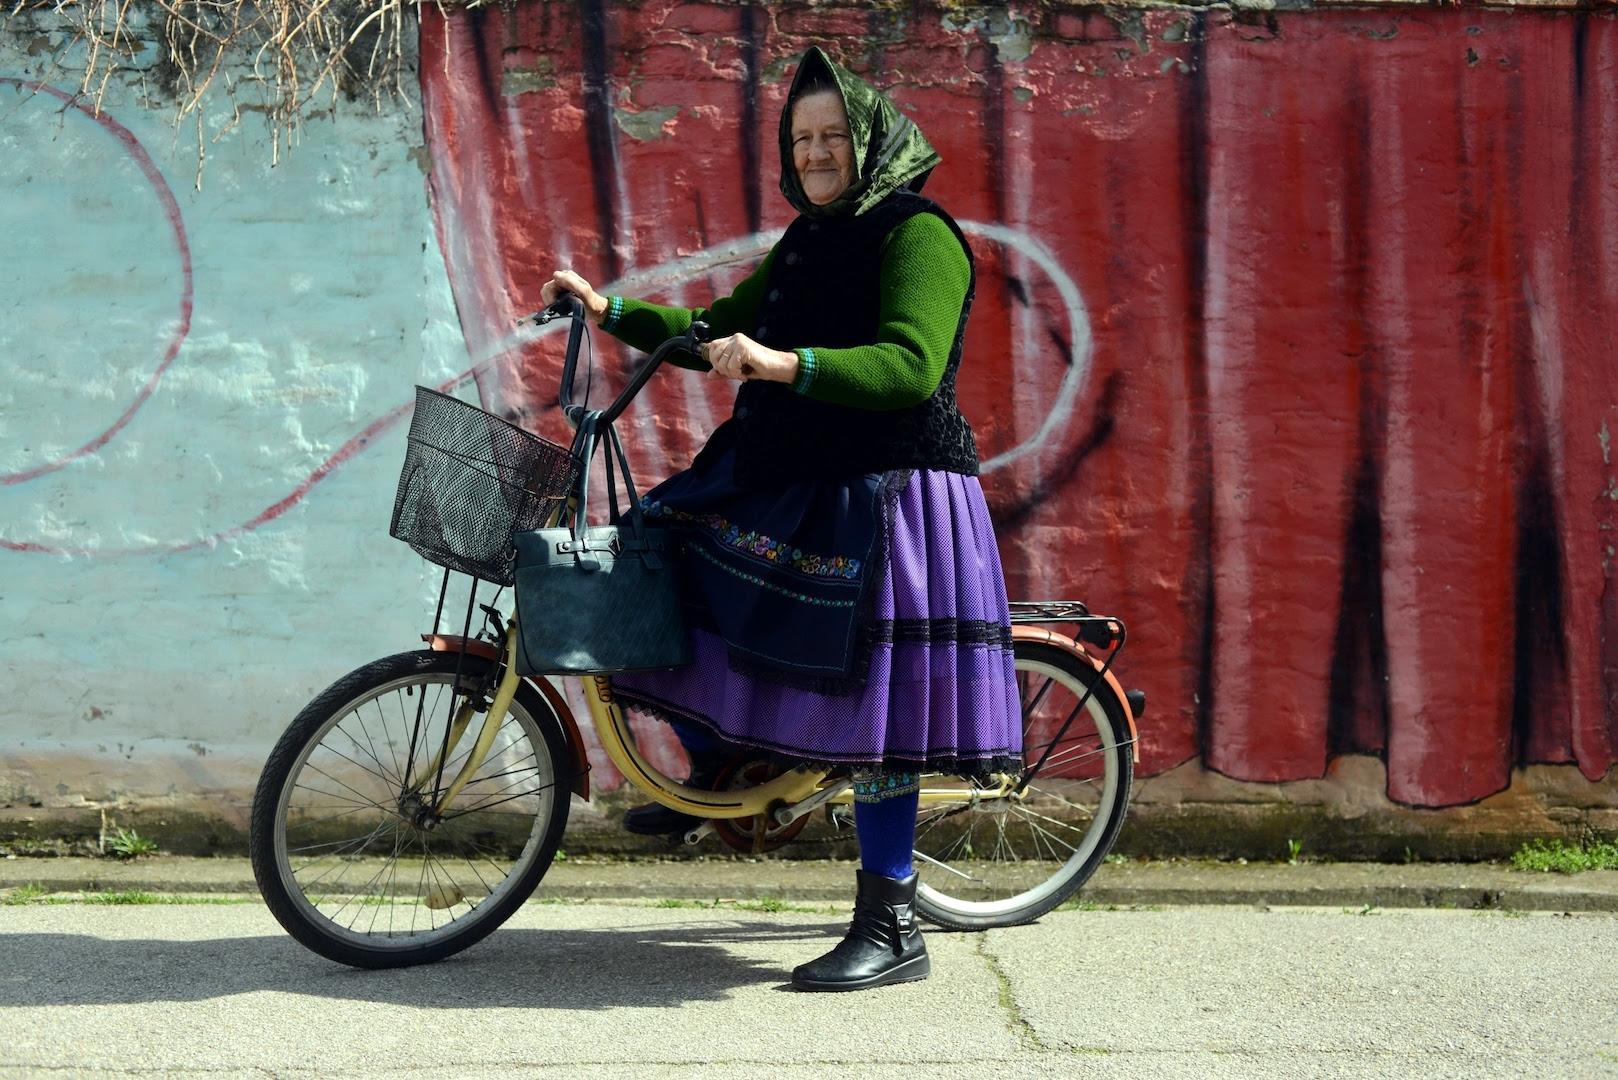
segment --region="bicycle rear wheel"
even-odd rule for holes
[[[918,811],[915,863],[920,875],[916,909],[928,921],[957,929],[985,929],[1031,922],[1070,898],[1101,864],[1122,825],[1132,778],[1132,755],[1124,704],[1090,664],[1055,646],[1019,640],[1015,645],[1015,664],[1023,711],[1025,769],[1032,769],[1072,716],[1038,775],[1030,776],[1020,796],[996,796],[965,781],[939,776],[922,777],[923,791],[948,797],[923,799]]]
[[[249,838],[253,867],[264,900],[281,923],[299,942],[334,961],[365,968],[399,967],[439,960],[476,943],[506,920],[530,894],[548,868],[560,842],[569,809],[569,759],[558,719],[540,695],[522,685],[484,761],[439,823],[423,828],[421,796],[407,790],[404,775],[421,777],[443,744],[459,658],[463,702],[469,695],[477,712],[442,770],[446,787],[465,760],[486,715],[497,666],[485,658],[424,651],[385,657],[344,677],[313,700],[291,724],[271,753],[255,794]]]

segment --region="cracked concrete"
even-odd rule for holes
[[[965,1075],[993,1062],[996,1075],[1131,1078],[1463,1077],[1610,1078],[1618,1061],[1618,994],[1603,968],[1614,917],[1411,911],[1364,916],[1325,909],[1260,911],[1229,908],[1060,912],[1028,926],[971,934],[929,932],[932,978],[855,996],[794,994],[784,984],[791,967],[830,945],[845,925],[841,914],[671,909],[604,903],[580,905],[528,904],[487,941],[441,964],[381,973],[343,969],[301,949],[259,905],[125,908],[85,905],[6,907],[7,965],[0,972],[0,1076],[392,1077],[422,1073],[491,1078],[609,1074],[615,1077],[822,1077],[857,1067]]]

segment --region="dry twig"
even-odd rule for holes
[[[319,96],[329,94],[332,109],[340,99],[369,99],[379,111],[387,100],[402,93],[414,9],[422,0],[33,0],[17,0],[3,22],[24,14],[56,22],[82,49],[85,58],[79,92],[99,110],[110,80],[121,70],[134,70],[151,79],[176,100],[176,122],[198,113],[198,187],[204,153],[203,104],[230,60],[251,60],[256,79],[221,80],[234,115],[226,130],[240,122],[240,104],[235,97],[247,83],[258,86],[264,99],[248,106],[264,113],[270,133],[272,163],[278,161],[283,138],[289,143]],[[137,63],[144,35],[160,50],[156,62]],[[483,0],[427,0],[440,9],[478,6]]]

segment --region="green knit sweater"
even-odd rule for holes
[[[799,343],[800,375],[793,387],[808,397],[836,404],[874,410],[891,410],[917,405],[935,393],[948,362],[970,278],[969,261],[948,225],[933,213],[920,213],[906,220],[888,235],[881,246],[879,326],[873,343],[849,348],[821,348],[811,341]],[[736,287],[735,292],[706,308],[686,309],[613,296],[601,326],[632,347],[649,352],[667,338],[683,333],[695,318],[708,322],[715,338],[754,331],[774,254],[773,248],[758,268]],[[670,362],[697,370],[708,370],[706,362],[682,354]]]

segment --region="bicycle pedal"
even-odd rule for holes
[[[708,836],[714,834],[714,828],[711,822],[705,821],[700,825],[688,830],[682,834],[675,834],[685,846],[695,846]]]

